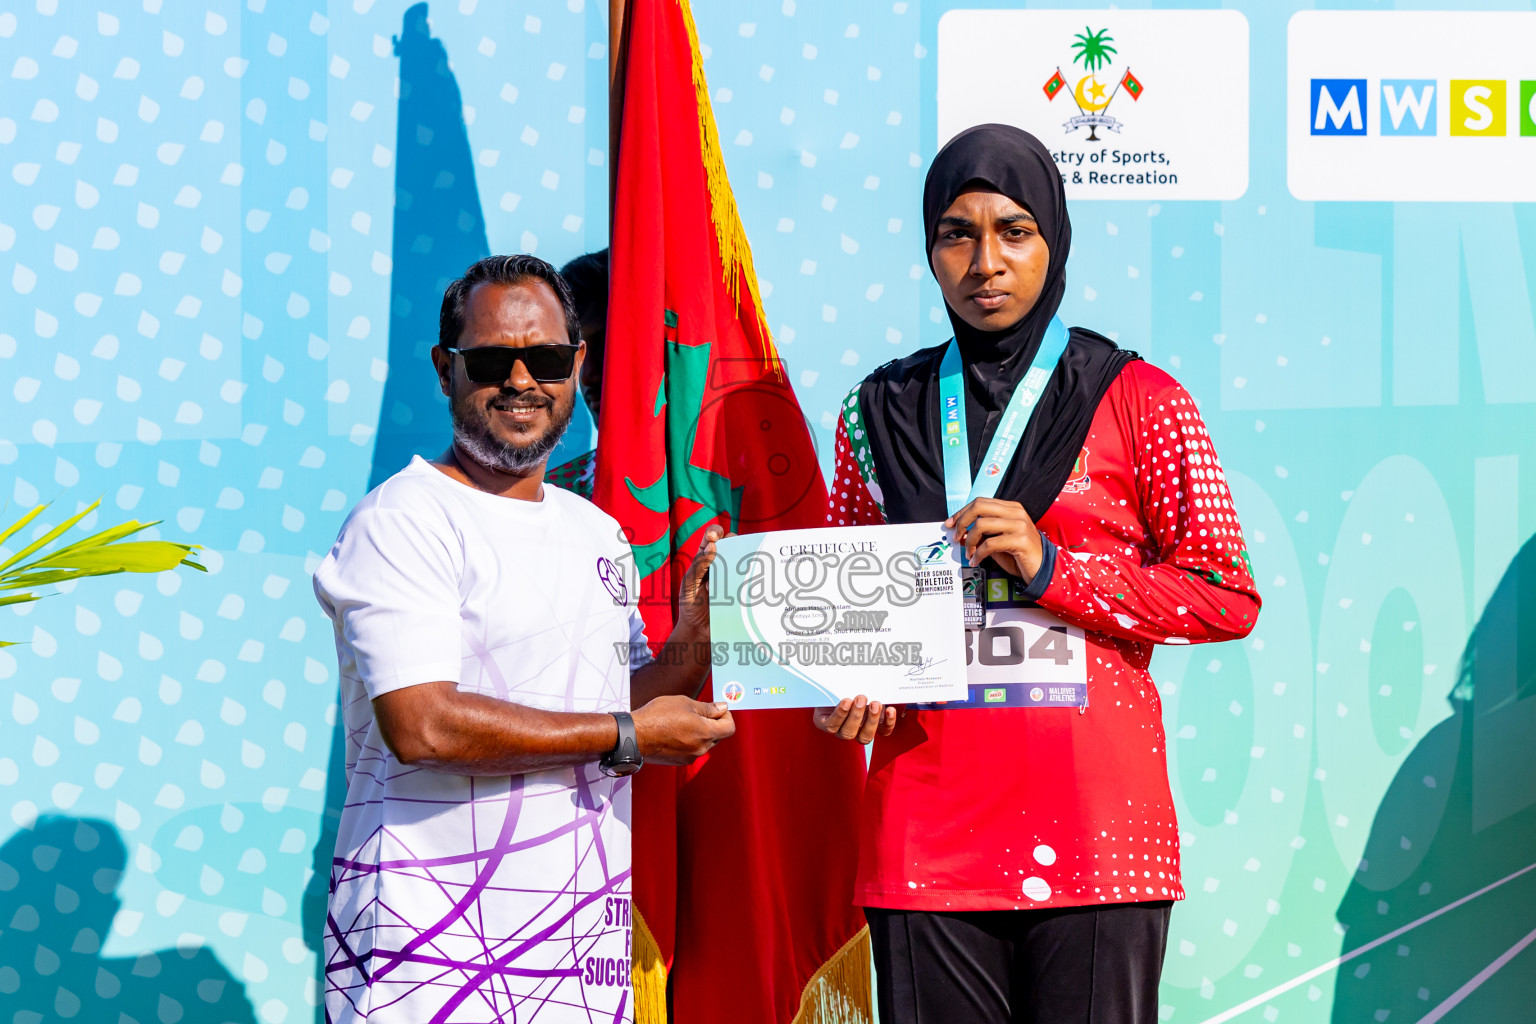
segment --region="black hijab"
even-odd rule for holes
[[[1070,251],[1071,227],[1059,172],[1048,151],[1034,136],[1011,126],[988,124],[966,130],[950,141],[935,158],[924,185],[923,214],[930,263],[939,218],[961,193],[977,186],[1001,193],[1031,212],[1050,253],[1042,294],[1030,312],[1014,326],[997,332],[977,330],[948,309],[962,359],[969,452],[972,468],[979,464],[1015,387],[1030,365],[1065,292],[1065,265]],[[939,521],[947,517],[943,479],[938,376],[946,343],[881,366],[861,384],[860,402],[887,522]],[[1031,417],[1018,452],[1000,481],[997,497],[1020,502],[1036,521],[1049,509],[1072,470],[1100,399],[1125,364],[1140,357],[1091,331],[1073,327],[1066,350]]]

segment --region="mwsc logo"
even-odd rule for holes
[[[1536,176],[1531,170],[1536,154],[1536,11],[1336,11],[1306,10],[1292,14],[1287,26],[1286,89],[1287,184],[1293,197],[1306,201],[1526,203],[1536,201]]]
[[[1536,80],[1468,79],[1380,79],[1374,91],[1366,78],[1311,78],[1310,83],[1310,134],[1325,136],[1369,136],[1373,107],[1377,112],[1378,134],[1385,136],[1433,136],[1439,133],[1438,101],[1441,95],[1449,96],[1448,132],[1450,136],[1485,137],[1512,134],[1536,138]],[[1510,119],[1507,97],[1519,96]]]

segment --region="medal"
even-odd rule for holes
[[[986,584],[985,570],[979,567],[964,567],[960,568],[964,621],[965,628],[969,630],[980,629],[985,623],[985,597],[983,592]]]

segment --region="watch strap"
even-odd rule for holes
[[[617,726],[618,738],[614,748],[601,759],[599,767],[606,770],[620,767],[627,768],[619,774],[630,774],[640,768],[644,762],[639,750],[637,732],[631,714],[626,712],[611,712]]]

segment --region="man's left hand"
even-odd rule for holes
[[[944,522],[945,527],[951,529],[954,542],[965,546],[968,563],[974,567],[990,556],[1004,570],[1029,582],[1040,568],[1043,560],[1043,548],[1039,530],[1021,504],[992,498],[976,498]]]

